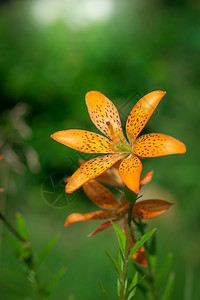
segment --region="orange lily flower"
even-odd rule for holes
[[[83,189],[88,198],[95,204],[105,210],[99,210],[84,214],[77,213],[73,213],[68,216],[65,223],[65,227],[66,227],[73,223],[83,221],[89,220],[93,220],[110,219],[96,228],[92,233],[87,236],[90,237],[99,232],[111,226],[112,224],[110,220],[114,222],[119,222],[122,218],[124,221],[124,232],[126,232],[126,225],[127,221],[129,205],[124,196],[121,200],[121,203],[118,202],[110,190],[109,190],[96,180],[92,180],[87,183],[83,185]],[[173,204],[163,200],[151,199],[147,200],[137,201],[134,206],[132,214],[133,218],[138,219],[150,219],[158,216],[162,214]],[[132,258],[138,263],[143,266],[147,266],[144,247],[142,245],[135,253]],[[153,170],[147,172],[140,182],[140,189],[146,184],[150,182],[153,175]],[[132,248],[136,241],[133,235],[133,232],[131,232],[130,249]]]
[[[97,91],[91,91],[86,94],[86,103],[91,120],[102,133],[108,137],[84,130],[65,130],[54,133],[51,137],[55,140],[76,150],[87,153],[103,153],[107,155],[94,158],[83,164],[72,176],[65,188],[67,193],[71,193],[86,183],[102,174],[117,162],[122,160],[119,166],[119,175],[127,187],[138,194],[139,189],[140,177],[142,169],[142,164],[140,158],[155,157],[173,154],[182,154],[186,152],[186,148],[184,144],[178,140],[174,138],[164,134],[155,133],[147,134],[137,138],[140,133],[148,121],[158,104],[165,94],[163,91],[155,91],[148,94],[141,98],[136,104],[129,115],[126,124],[126,133],[129,143],[125,138],[122,130],[121,123],[117,109],[109,99],[101,93]]]

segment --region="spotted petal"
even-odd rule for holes
[[[71,193],[82,186],[82,185],[91,180],[99,176],[113,165],[119,160],[124,157],[124,154],[109,154],[111,155],[100,156],[102,157],[97,157],[86,162],[77,169],[77,171],[73,174],[65,188],[66,193]]]
[[[117,109],[113,103],[104,95],[101,93],[97,91],[91,91],[86,94],[86,103],[90,117],[95,126],[103,133],[108,137],[113,140],[113,135],[114,133],[116,139],[117,136],[121,141],[126,143],[126,140],[123,134],[120,118]],[[111,125],[113,130],[113,134],[107,125],[109,121]]]
[[[166,212],[173,203],[168,202],[163,200],[154,199],[150,199],[148,200],[144,200],[136,202],[133,208],[133,212],[132,214],[133,218],[144,219],[150,219],[158,216]]]
[[[186,147],[183,143],[176,139],[167,135],[163,134],[155,133],[151,133],[153,134],[147,134],[142,136],[138,138],[134,144],[133,149],[133,153],[139,156],[140,157],[155,157],[167,155],[172,154],[182,154],[186,152]]]
[[[129,115],[126,124],[126,130],[127,136],[131,144],[133,140],[135,140],[148,121],[160,101],[166,93],[166,92],[161,91],[157,90],[159,91],[154,91],[150,93],[149,93],[140,99],[136,104]]]
[[[62,130],[64,131],[59,131],[53,134],[51,137],[55,140],[65,145],[81,152],[88,153],[111,153],[116,152],[115,148],[112,142],[113,141],[108,140],[107,138],[95,133],[83,130]]]
[[[83,189],[88,198],[94,203],[98,206],[105,209],[114,209],[119,207],[120,205],[117,201],[113,194],[112,194],[110,190],[109,190],[101,184],[95,180],[92,180],[87,183],[83,185]]]
[[[96,211],[85,214],[77,213],[73,213],[68,216],[64,225],[66,227],[73,223],[77,222],[90,220],[94,219],[98,220],[112,218],[114,216],[114,212],[112,211],[104,211],[100,210],[102,211]]]
[[[124,160],[122,162],[120,165],[119,170],[119,174],[122,179],[127,187],[134,192],[137,193],[139,192],[139,188],[140,176],[142,169],[142,164],[139,158],[134,155],[131,156],[131,157]]]

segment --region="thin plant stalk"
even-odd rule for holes
[[[128,218],[127,222],[126,233],[126,242],[124,256],[123,268],[122,275],[122,279],[120,283],[120,293],[119,300],[123,300],[124,299],[125,283],[126,285],[127,271],[128,264],[129,258],[128,260],[130,244],[131,227],[132,215],[133,207],[134,203],[130,203],[132,204],[129,204]]]

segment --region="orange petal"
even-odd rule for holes
[[[0,155],[0,160],[4,159],[3,158],[3,155]]]
[[[119,168],[118,162],[120,164],[121,162],[119,161],[112,167],[106,171],[96,178],[97,181],[104,184],[114,186],[120,187],[124,186],[124,184],[120,176],[119,175],[118,167]],[[81,165],[85,163],[86,161],[82,159],[79,159],[79,164]],[[67,183],[69,181],[70,177],[68,177],[65,182]]]
[[[4,192],[4,189],[2,188],[0,188],[0,192]]]
[[[155,157],[167,155],[172,154],[182,154],[186,152],[186,147],[183,143],[176,139],[170,136],[163,134],[155,133],[151,133],[153,134],[147,134],[142,136],[137,139],[133,147],[133,153],[139,156],[140,157]]]
[[[103,230],[111,226],[112,225],[111,221],[108,221],[104,223],[97,227],[93,232],[88,235],[88,237],[90,237]],[[122,218],[118,218],[114,220],[111,220],[116,223],[116,222],[120,220]]]
[[[95,126],[103,133],[109,138],[114,140],[115,143],[118,138],[120,142],[121,141],[126,143],[126,140],[123,134],[120,118],[117,110],[115,106],[106,96],[101,93],[97,91],[91,91],[86,94],[86,103],[90,117]]]
[[[100,156],[102,157],[97,157],[86,162],[81,166],[77,170],[71,177],[68,183],[65,188],[66,193],[71,193],[82,186],[82,185],[91,180],[97,177],[107,170],[108,169],[119,160],[124,157],[124,154],[109,154],[111,155]]]
[[[52,138],[57,141],[65,145],[81,152],[88,153],[111,153],[116,152],[116,150],[112,142],[107,139],[107,138],[95,133],[83,130],[62,130],[64,131],[59,131],[51,135]]]
[[[119,187],[123,187],[124,185],[124,183],[119,175],[119,172],[117,167],[113,166],[98,177],[96,179],[97,181],[102,183],[108,185]]]
[[[134,141],[137,137],[146,124],[153,113],[159,102],[163,97],[166,93],[166,92],[161,91],[157,90],[159,91],[154,91],[149,93],[140,99],[136,104],[129,115],[126,124],[126,130],[127,136],[130,142]]]
[[[120,165],[119,170],[119,174],[122,179],[127,187],[134,192],[137,193],[139,192],[139,188],[140,176],[142,169],[142,164],[139,158],[134,155],[131,156],[131,157],[124,160],[122,162]]]
[[[110,218],[114,216],[114,213],[111,211],[95,211],[85,214],[77,213],[73,213],[68,216],[64,225],[66,227],[73,223],[77,222],[90,220],[93,219],[99,220],[102,219],[106,219]]]
[[[88,198],[94,203],[98,206],[105,209],[114,209],[119,207],[121,205],[117,201],[113,194],[112,194],[110,190],[109,190],[101,184],[95,180],[91,180],[83,185],[83,189]]]
[[[150,199],[148,200],[144,200],[136,202],[133,208],[133,212],[132,214],[133,218],[144,219],[150,219],[158,216],[166,212],[173,203],[168,202],[163,200],[154,199]]]
[[[153,174],[154,173],[153,170],[148,171],[145,175],[144,175],[140,181],[140,190],[142,187],[143,186],[147,184],[152,180]]]

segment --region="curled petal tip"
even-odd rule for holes
[[[69,186],[68,187],[68,183],[65,187],[65,192],[69,194],[70,194],[75,190],[73,189]]]

